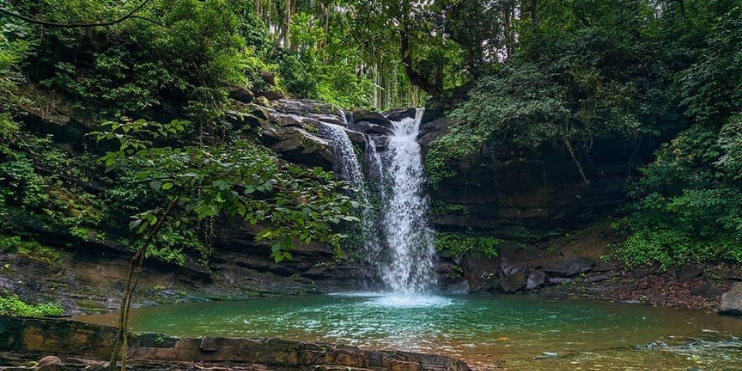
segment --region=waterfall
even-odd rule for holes
[[[371,136],[367,136],[366,157],[368,173],[372,174],[378,182],[373,188],[381,206],[375,210],[365,206],[361,213],[361,229],[366,261],[377,270],[376,274],[388,289],[395,293],[423,293],[434,287],[436,282],[433,266],[435,251],[433,234],[427,220],[429,216],[429,201],[425,193],[425,180],[420,147],[417,141],[423,110],[417,110],[415,118],[405,118],[393,123],[393,136],[388,138],[388,150],[383,154],[377,151],[375,139]],[[340,179],[350,181],[358,190],[358,200],[368,205],[370,197],[362,168],[356,156],[353,145],[343,127],[324,122],[323,135],[331,141],[335,157],[334,171]]]
[[[360,225],[360,229],[364,250],[364,256],[368,264],[376,267],[377,258],[380,253],[380,247],[379,236],[376,230],[376,217],[372,208],[368,206],[369,202],[369,196],[367,187],[365,182],[362,168],[358,160],[352,143],[347,133],[343,127],[336,125],[327,123],[323,123],[323,130],[322,134],[331,141],[335,159],[334,164],[334,172],[341,179],[351,182],[357,191],[355,198],[365,204],[361,209],[360,217],[361,221]],[[347,121],[343,112],[342,115],[343,119],[347,126]]]
[[[364,178],[362,170],[355,153],[353,145],[344,128],[336,124],[323,123],[323,135],[331,141],[333,151],[335,159],[334,164],[334,171],[340,179],[351,182],[362,194],[363,201],[367,201],[367,196],[365,195]]]
[[[429,201],[425,193],[425,182],[420,145],[416,142],[423,111],[418,109],[415,118],[405,118],[393,124],[394,136],[389,138],[389,166],[385,174],[391,186],[391,191],[384,206],[382,223],[389,250],[389,256],[380,266],[379,274],[386,285],[395,292],[408,293],[424,292],[432,288],[436,282],[433,267],[435,252],[433,234],[427,220],[429,216]]]

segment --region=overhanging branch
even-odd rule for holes
[[[22,20],[29,23],[45,26],[64,28],[74,28],[97,27],[111,26],[124,21],[130,18],[134,17],[134,15],[148,4],[152,0],[144,0],[141,4],[122,17],[115,20],[105,22],[93,23],[60,23],[41,20],[25,16],[9,9],[0,7],[0,13],[5,14],[11,17]],[[137,18],[148,20],[150,20],[145,18],[139,17]]]

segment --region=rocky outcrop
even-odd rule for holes
[[[648,158],[655,147],[646,141],[637,143],[615,140],[596,140],[589,152],[581,154],[579,159],[589,181],[585,183],[569,153],[562,145],[549,143],[543,145],[536,156],[527,157],[516,155],[504,144],[482,148],[479,156],[450,164],[457,175],[440,181],[431,191],[433,201],[462,207],[462,215],[440,215],[436,221],[437,226],[443,228],[480,228],[500,230],[513,227],[524,228],[530,232],[542,234],[557,230],[567,231],[580,229],[613,213],[626,198],[624,187],[626,178],[633,168],[641,164]],[[447,133],[458,122],[444,116],[432,116],[426,111],[419,138],[425,156],[431,142]]]
[[[193,362],[227,365],[238,364],[249,366],[252,370],[342,370],[407,371],[470,371],[464,362],[445,356],[396,351],[378,351],[362,350],[356,347],[309,343],[274,339],[224,338],[218,337],[182,338],[150,333],[131,334],[128,341],[130,362],[136,369],[158,364],[158,369],[167,369]],[[74,356],[103,361],[109,359],[115,343],[116,328],[69,321],[45,319],[21,319],[10,317],[0,317],[0,363],[5,364],[25,359],[38,359],[50,353],[59,358],[60,364],[65,358],[74,361]]]
[[[213,243],[215,253],[205,266],[190,258],[181,266],[148,260],[136,299],[137,306],[183,301],[240,299],[264,295],[316,293],[352,289],[357,282],[354,275],[359,268],[337,263],[332,248],[322,245],[300,246],[293,254],[295,259],[276,264],[270,256],[270,249],[254,241],[256,231],[246,229],[242,222],[221,219],[215,223]],[[12,225],[32,234],[39,242],[59,250],[60,258],[54,261],[35,259],[0,250],[0,264],[5,267],[0,274],[0,289],[7,289],[29,302],[60,301],[67,314],[98,312],[117,308],[132,251],[116,242],[127,236],[126,219],[108,222],[105,230],[90,229],[87,242],[71,235],[69,230],[48,225],[31,217],[13,216]],[[346,126],[343,112],[332,106],[316,101],[286,99],[267,101],[264,96],[254,97],[249,90],[233,86],[230,90],[234,101],[223,117],[226,127],[242,135],[260,140],[285,160],[309,167],[319,166],[330,170],[334,161],[332,146],[320,133],[324,123]],[[22,117],[29,131],[42,135],[49,135],[57,146],[65,148],[73,147],[79,154],[94,148],[99,154],[106,150],[106,143],[95,143],[94,139],[84,135],[95,128],[92,119],[61,99],[49,96],[49,107],[30,108]],[[95,195],[106,191],[106,184],[93,179],[83,181],[69,179]],[[365,139],[363,133],[347,130],[350,139],[363,148]]]
[[[719,313],[722,314],[735,315],[742,316],[742,282],[736,282],[730,290],[722,295],[721,303]]]
[[[331,143],[321,135],[324,124],[338,125],[344,127],[351,141],[364,148],[365,140],[363,132],[382,133],[385,128],[367,127],[361,127],[359,131],[349,129],[344,112],[324,103],[310,100],[282,99],[263,103],[265,105],[235,103],[235,109],[227,112],[224,119],[238,130],[246,126],[256,129],[260,132],[262,142],[285,159],[289,161],[311,167],[321,167],[330,171],[335,161]]]

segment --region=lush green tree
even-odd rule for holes
[[[167,141],[187,131],[190,122],[175,119],[167,125],[141,120],[104,123],[107,130],[94,133],[100,141],[119,141],[119,150],[106,153],[103,158],[109,171],[117,169],[133,172],[137,181],[146,183],[165,202],[162,206],[142,211],[133,217],[128,227],[143,235],[133,259],[119,314],[119,335],[111,363],[113,369],[120,354],[124,370],[126,361],[128,321],[132,298],[148,249],[169,220],[193,217],[199,220],[220,216],[239,217],[247,223],[261,226],[255,240],[271,242],[272,254],[277,263],[291,257],[290,249],[297,243],[308,244],[316,241],[339,247],[340,235],[331,227],[341,221],[358,221],[350,214],[357,204],[349,199],[342,190],[342,184],[334,182],[331,174],[321,169],[308,170],[298,166],[280,163],[264,148],[245,139],[213,145],[194,145],[170,146]]]

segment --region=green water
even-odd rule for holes
[[[239,302],[218,302],[162,306],[133,310],[131,323],[134,330],[158,332],[181,336],[279,337],[288,339],[337,343],[367,348],[408,350],[453,355],[479,367],[502,367],[512,370],[709,370],[742,370],[742,320],[705,313],[618,303],[574,301],[555,301],[525,296],[450,296],[402,297],[367,294],[349,294],[255,299]],[[113,323],[111,314],[79,317],[84,322]],[[558,357],[544,357],[543,352],[556,352]]]

